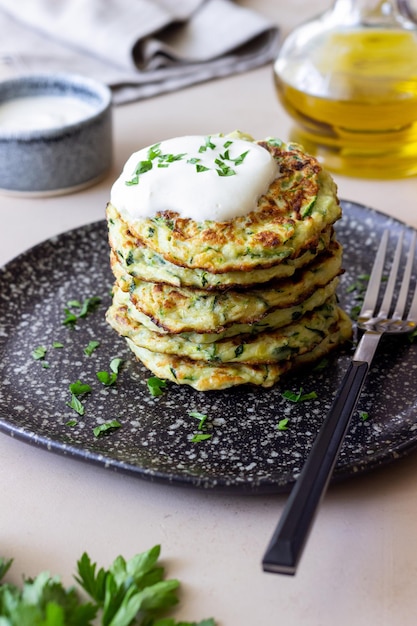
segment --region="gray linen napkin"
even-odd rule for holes
[[[267,63],[275,56],[278,46],[278,28],[256,12],[239,6],[228,0],[0,0],[0,78],[21,73],[33,73],[45,71],[63,71],[80,73],[97,79],[111,86],[115,104],[148,97],[174,90],[199,82],[248,70]]]

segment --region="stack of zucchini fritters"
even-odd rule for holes
[[[272,154],[279,164],[279,174],[252,212],[225,222],[206,221],[196,222],[169,211],[137,220],[122,218],[117,208],[109,203],[107,209],[112,268],[116,278],[112,305],[107,312],[107,321],[127,342],[136,357],[157,376],[181,384],[187,384],[201,391],[222,389],[247,383],[269,387],[291,368],[315,362],[351,337],[351,324],[347,315],[338,307],[335,292],[342,265],[342,250],[334,235],[333,224],[342,216],[334,182],[315,159],[305,154],[299,146],[270,139],[256,143]]]

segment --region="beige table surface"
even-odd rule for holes
[[[149,483],[44,451],[0,434],[0,555],[16,558],[11,579],[19,583],[21,574],[34,575],[45,569],[62,576],[66,584],[71,584],[75,563],[84,550],[104,566],[120,553],[127,557],[161,542],[162,553],[169,575],[181,579],[183,586],[177,616],[188,620],[214,616],[220,626],[304,626],[392,626],[414,626],[417,622],[417,453],[380,470],[330,488],[322,505],[297,575],[290,577],[262,573],[260,565],[262,554],[283,508],[286,496],[232,496]],[[241,75],[200,85],[172,94],[118,108],[114,113],[114,170],[97,186],[72,195],[46,199],[0,198],[0,261],[1,265],[36,243],[71,228],[102,218],[110,187],[130,152],[166,137],[196,133],[205,134],[239,128],[259,138],[271,134],[287,138],[291,122],[275,99],[270,66]],[[385,181],[356,180],[337,176],[340,196],[367,204],[417,227],[417,179]],[[290,3],[247,0],[241,4],[252,5],[281,24],[283,32],[328,3],[294,1]]]

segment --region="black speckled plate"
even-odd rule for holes
[[[325,370],[294,375],[271,390],[240,388],[219,392],[200,393],[189,388],[169,385],[162,396],[155,398],[150,395],[146,383],[149,373],[133,359],[124,342],[105,324],[104,313],[109,303],[112,278],[109,268],[106,224],[102,221],[69,232],[39,245],[10,262],[0,273],[0,430],[19,439],[46,449],[149,480],[245,493],[287,492],[300,471],[312,442],[347,366],[350,356],[347,352],[333,356]],[[417,446],[417,396],[413,382],[417,373],[417,346],[408,340],[385,338],[382,343],[336,467],[334,479],[344,478],[376,468],[406,454]],[[344,216],[337,226],[338,237],[345,247],[344,265],[346,269],[339,288],[340,304],[348,311],[354,304],[355,292],[348,293],[358,276],[369,272],[381,232],[388,227],[394,234],[404,227],[402,223],[373,210],[344,200]],[[75,299],[81,300],[91,296],[101,296],[101,305],[72,329],[62,324],[66,302]],[[78,379],[91,385],[92,391],[83,400],[86,412],[81,417],[66,404],[70,399],[68,385]],[[108,370],[113,357],[125,359],[117,383],[106,388],[97,380],[96,371]],[[318,399],[298,404],[291,404],[280,395],[286,389],[298,391],[302,387],[305,392],[317,391]],[[197,430],[198,420],[188,414],[193,410],[207,415],[206,429],[213,437],[198,443],[190,442]],[[106,435],[95,437],[93,427],[116,418],[122,426]],[[48,369],[32,357],[32,352],[39,345],[46,346]],[[83,351],[90,340],[100,340],[100,346],[90,357]],[[288,430],[281,431],[275,426],[284,417],[289,417]],[[54,342],[62,342],[63,348],[52,348]],[[359,412],[367,412],[370,418],[363,420]],[[71,426],[67,422],[75,419],[78,424]],[[413,229],[406,227],[407,238]]]

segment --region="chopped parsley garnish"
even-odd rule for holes
[[[75,394],[71,394],[71,399],[68,403],[67,401],[67,406],[68,406],[77,412],[80,416],[84,415],[85,411],[84,405],[82,403],[79,399]]]
[[[287,390],[281,395],[286,399],[294,403],[306,401],[317,398],[317,393],[313,391],[309,393],[303,393],[303,388],[300,387],[299,391],[295,392],[290,390]]]
[[[206,433],[196,433],[191,439],[190,441],[193,443],[197,443],[210,439],[212,436],[212,434]]]
[[[360,411],[359,414],[360,418],[364,421],[366,421],[369,417],[369,413],[365,411]]]
[[[284,418],[280,420],[277,425],[277,430],[282,431],[288,430],[288,428],[289,418]]]
[[[84,347],[84,352],[87,356],[91,356],[94,351],[100,346],[100,342],[95,340],[91,340],[85,348]]]
[[[36,360],[42,360],[45,358],[47,351],[47,347],[42,345],[41,345],[37,347],[32,351],[32,357]]]
[[[33,578],[24,578],[20,586],[11,583],[1,582],[0,587],[0,607],[2,622],[5,626],[39,625],[48,626],[62,626],[66,625],[87,626],[97,625],[130,626],[134,624],[145,626],[215,626],[215,621],[211,618],[195,622],[178,621],[173,617],[167,616],[167,611],[178,604],[179,581],[175,579],[166,579],[164,569],[158,562],[161,547],[157,545],[146,551],[138,554],[127,560],[119,555],[107,569],[98,568],[85,551],[78,561],[74,579],[88,597],[83,597],[76,586],[64,587],[59,576],[50,576],[49,572],[43,572]],[[12,566],[13,559],[0,558],[0,582]]]
[[[202,432],[205,428],[207,419],[207,415],[201,413],[197,411],[190,411],[189,414],[190,416],[199,420],[199,423],[197,427],[198,432],[194,434],[190,440],[192,443],[196,443],[210,439],[213,436],[210,433]]]
[[[95,437],[99,437],[105,434],[109,434],[109,433],[114,431],[121,427],[121,423],[118,420],[114,419],[110,421],[109,421],[98,426],[93,428],[93,432],[95,436]]]
[[[202,430],[205,423],[207,419],[207,415],[201,413],[196,411],[190,411],[189,414],[190,416],[195,418],[199,420],[198,429],[198,430]]]
[[[100,371],[96,373],[98,379],[102,384],[106,386],[110,386],[114,384],[117,380],[120,368],[123,362],[123,360],[119,358],[114,358],[110,363],[110,371]]]
[[[101,302],[101,298],[97,296],[85,298],[82,302],[78,300],[70,300],[66,305],[64,309],[65,317],[62,324],[70,326],[74,326],[80,318],[84,318],[95,310]]]
[[[149,378],[148,377],[147,384],[148,389],[152,396],[156,397],[161,395],[163,394],[163,390],[166,388],[167,384],[165,380],[161,379],[156,376],[153,376]]]
[[[140,176],[153,169],[154,164],[155,162],[157,167],[162,168],[168,167],[170,163],[183,159],[186,155],[185,153],[173,154],[162,154],[160,146],[160,142],[150,147],[147,154],[147,159],[139,162],[134,171],[132,178],[129,180],[125,181],[126,186],[130,186],[139,184]]]
[[[56,341],[55,340],[52,344],[52,347],[55,349],[60,349],[64,348],[64,344],[60,342]]]
[[[145,159],[139,162],[134,170],[130,179],[125,181],[126,186],[131,186],[138,185],[140,181],[140,177],[156,167],[161,168],[166,168],[174,162],[182,160],[188,156],[186,163],[195,166],[195,171],[198,173],[206,172],[210,170],[216,171],[218,175],[223,177],[236,175],[237,171],[233,168],[242,164],[250,150],[248,150],[242,153],[235,158],[231,157],[229,149],[233,144],[233,140],[228,140],[221,143],[225,151],[218,158],[214,159],[213,167],[201,162],[201,158],[184,153],[174,154],[171,153],[163,154],[159,143],[154,145],[149,148]],[[204,143],[198,149],[199,154],[205,153],[209,150],[215,150],[217,146],[214,140],[211,136],[207,136]]]
[[[214,149],[217,147],[216,146],[211,140],[211,136],[207,136],[205,139],[205,144],[199,147],[199,153],[207,152],[205,151],[208,149]]]
[[[91,392],[91,386],[88,384],[84,384],[79,380],[75,381],[77,382],[69,384],[69,389],[71,393],[77,396],[87,393]]]
[[[71,400],[66,405],[75,410],[81,417],[85,412],[85,408],[79,397],[86,394],[91,392],[91,386],[87,384],[83,384],[80,380],[75,381],[77,382],[69,384],[69,390],[71,394]]]

